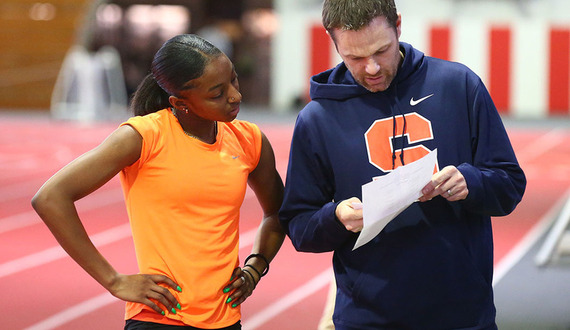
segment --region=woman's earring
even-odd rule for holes
[[[189,111],[187,107],[184,107],[183,110],[184,110],[187,115]]]

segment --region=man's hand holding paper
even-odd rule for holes
[[[378,235],[387,224],[409,206],[416,201],[422,196],[422,190],[431,180],[437,160],[437,150],[434,150],[419,160],[409,164],[397,168],[390,173],[362,186],[363,222],[363,228],[354,246],[353,250],[365,244]]]
[[[358,198],[352,196],[352,198],[342,201],[337,207],[335,211],[336,218],[344,225],[347,230],[357,233],[361,231],[363,227],[363,217],[362,204]]]

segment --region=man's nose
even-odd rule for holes
[[[375,75],[380,70],[380,66],[373,58],[369,58],[371,59],[368,59],[366,64],[365,71],[370,75]]]

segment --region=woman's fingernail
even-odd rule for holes
[[[224,293],[228,293],[230,290],[230,288],[224,288],[223,291]]]
[[[229,303],[233,300],[231,299],[233,298],[229,297],[226,302],[227,303]]]
[[[176,314],[176,310],[173,308],[172,307],[171,312],[174,314]]]
[[[161,315],[165,315],[165,312],[163,311],[161,311]]]
[[[230,279],[230,282],[233,281],[234,277],[234,275],[232,275]]]
[[[180,292],[182,292],[182,290],[180,286],[177,286],[176,290]]]
[[[238,305],[234,303],[234,305],[233,303],[231,307],[234,308]]]
[[[181,310],[181,306],[178,302],[177,307],[180,311]]]

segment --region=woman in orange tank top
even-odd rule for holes
[[[240,305],[252,292],[281,246],[285,235],[279,223],[277,214],[283,198],[283,183],[275,167],[275,158],[269,141],[256,125],[236,119],[242,98],[234,66],[226,55],[206,40],[194,35],[179,35],[166,42],[156,54],[149,74],[138,87],[131,104],[135,116],[123,123],[97,147],[76,159],[50,178],[33,197],[32,205],[60,244],[80,266],[114,296],[127,302],[125,329],[240,329]],[[140,272],[136,274],[121,274],[103,257],[92,243],[83,227],[74,203],[103,185],[117,174],[120,174]],[[255,193],[264,213],[251,254],[240,268],[238,231],[239,212],[248,184]]]

